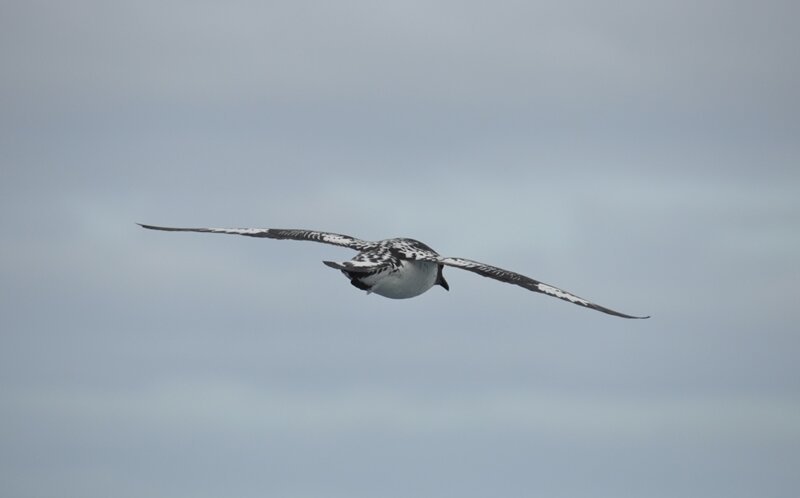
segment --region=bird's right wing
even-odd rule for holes
[[[187,228],[167,227],[139,224],[143,228],[156,230],[232,234],[254,237],[308,241],[317,242],[339,246],[361,251],[368,249],[374,245],[373,243],[345,235],[327,232],[297,229],[253,228]]]
[[[543,283],[521,274],[490,265],[462,258],[439,257],[429,259],[443,265],[463,269],[500,281],[520,286],[532,291],[546,294],[575,304],[611,315],[626,318],[650,318],[646,316],[633,316],[621,313],[596,304],[558,288]]]

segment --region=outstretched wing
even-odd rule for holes
[[[373,246],[373,243],[345,235],[333,233],[298,229],[251,228],[187,228],[167,227],[139,224],[141,227],[155,230],[234,234],[253,237],[310,241],[323,243],[350,248],[355,250],[362,251]]]
[[[640,319],[649,318],[649,316],[633,316],[621,313],[593,303],[568,292],[517,273],[482,263],[462,258],[449,258],[440,257],[432,259],[443,265],[467,270],[483,276],[520,286],[529,290],[546,294],[588,308],[619,317]]]

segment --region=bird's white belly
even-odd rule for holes
[[[386,274],[376,281],[369,291],[388,298],[399,299],[409,298],[417,296],[425,292],[435,284],[438,268],[436,263],[424,261],[403,261],[401,268],[394,272]]]

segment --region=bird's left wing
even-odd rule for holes
[[[439,256],[422,258],[431,261],[435,261],[443,265],[463,269],[500,281],[520,286],[529,290],[546,294],[575,304],[611,315],[626,318],[640,319],[649,318],[649,316],[633,316],[621,313],[596,304],[563,290],[517,273],[494,266],[462,258],[448,258]]]
[[[355,250],[362,251],[373,246],[373,243],[349,236],[335,233],[298,229],[252,228],[187,228],[167,227],[139,224],[141,227],[154,230],[233,234],[254,237],[310,241],[323,243],[350,248]]]

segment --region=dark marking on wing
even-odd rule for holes
[[[632,319],[646,319],[650,316],[632,316],[598,305],[580,297],[553,286],[538,281],[518,273],[475,261],[462,258],[450,258],[426,256],[415,258],[439,263],[443,265],[462,269],[503,282],[513,284],[535,292],[546,294],[581,306],[615,316]]]
[[[374,243],[355,238],[350,236],[335,233],[298,229],[253,228],[189,228],[167,227],[139,224],[144,228],[155,230],[231,234],[263,238],[282,239],[317,242],[355,249],[361,251],[374,247]]]

